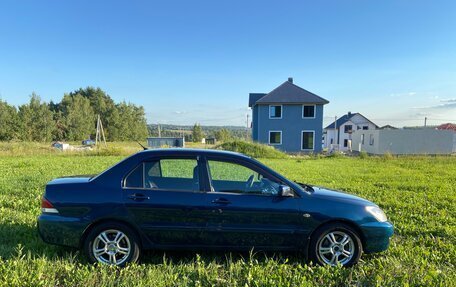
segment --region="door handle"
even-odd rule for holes
[[[142,194],[134,193],[136,194],[129,195],[128,198],[136,201],[141,201],[150,199],[150,197],[148,196],[146,196]]]
[[[218,198],[214,200],[211,202],[214,204],[228,204],[232,203],[227,199],[223,198]]]

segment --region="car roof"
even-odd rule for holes
[[[219,155],[231,157],[240,157],[248,159],[252,158],[241,153],[229,151],[222,150],[208,149],[183,148],[158,148],[156,149],[149,149],[139,152],[145,154],[155,154],[160,155],[158,154],[169,155]]]

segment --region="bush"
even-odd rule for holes
[[[359,153],[359,157],[362,159],[364,159],[368,158],[368,155],[366,151],[362,151]]]
[[[383,159],[388,160],[394,159],[394,157],[392,153],[388,151],[389,152],[387,152],[383,155]]]
[[[219,145],[214,148],[217,149],[224,150],[242,153],[249,156],[256,158],[287,158],[288,155],[280,151],[279,151],[272,147],[262,144],[248,142],[242,141],[230,141],[232,142],[227,142]]]
[[[338,151],[334,151],[332,152],[326,157],[331,158],[340,158],[344,157],[344,154],[342,152]]]

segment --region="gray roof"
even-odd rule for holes
[[[374,123],[359,113],[350,113],[343,115],[343,116],[338,118],[336,122],[338,128],[345,123],[350,120],[353,116],[358,115],[362,116],[363,117],[368,121],[374,125],[378,128],[378,126]],[[334,122],[333,122],[324,129],[334,129]]]
[[[337,126],[338,127],[339,127],[345,123],[350,120],[350,118],[356,114],[358,113],[354,113],[352,114],[346,114],[341,117],[338,118],[336,122]],[[334,129],[334,122],[333,122],[324,129]]]
[[[252,107],[258,100],[266,95],[266,93],[250,93],[249,96],[249,107]]]
[[[286,81],[268,94],[250,94],[249,103],[250,108],[256,104],[296,104],[303,104],[307,103],[318,104],[325,104],[329,103],[329,101],[314,94],[296,85],[289,81]],[[263,95],[261,97],[258,95]]]

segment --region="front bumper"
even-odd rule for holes
[[[86,222],[82,222],[80,218],[66,217],[61,216],[56,214],[41,214],[38,218],[37,222],[38,232],[43,241],[50,244],[60,245],[65,246],[74,247],[78,248],[82,234],[88,225]]]
[[[388,222],[371,222],[360,225],[361,230],[364,236],[364,253],[371,253],[380,252],[388,249],[389,245],[389,238],[393,235],[394,231],[394,227],[393,227],[392,223]]]

